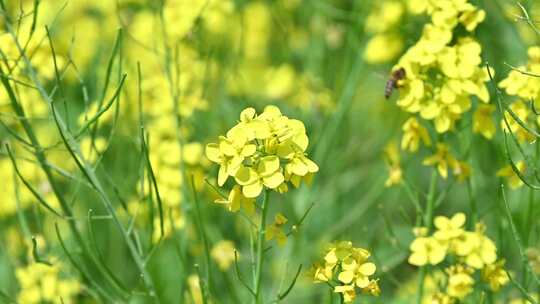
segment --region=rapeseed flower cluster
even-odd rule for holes
[[[210,161],[219,164],[219,168],[217,181],[219,186],[223,186],[231,176],[235,184],[229,195],[228,205],[230,211],[237,211],[240,205],[247,205],[249,210],[253,199],[257,198],[265,189],[272,190],[282,193],[288,191],[290,185],[298,187],[302,181],[309,182],[319,168],[306,154],[309,141],[304,124],[300,121],[284,116],[276,106],[267,106],[261,114],[257,114],[254,108],[248,108],[242,111],[238,124],[229,130],[225,136],[220,136],[218,143],[211,143],[206,146],[206,155]]]
[[[428,147],[432,145],[430,130],[442,134],[454,131],[457,123],[463,118],[464,114],[476,108],[473,118],[473,131],[491,140],[495,132],[495,125],[491,117],[495,107],[489,104],[490,98],[486,85],[489,77],[486,69],[482,67],[481,45],[470,35],[485,18],[485,12],[464,0],[444,0],[442,1],[410,1],[409,6],[417,14],[427,14],[431,21],[424,26],[422,34],[418,42],[407,50],[394,69],[402,68],[405,72],[405,78],[398,81],[400,96],[396,104],[411,116],[403,125],[402,149],[415,153],[421,144]],[[425,160],[424,164],[436,167],[443,178],[447,178],[450,168],[462,181],[470,173],[467,165],[458,161],[450,153],[448,145],[440,141],[436,147],[436,154]],[[483,102],[473,106],[473,97]]]
[[[497,260],[497,249],[493,241],[485,235],[485,225],[478,223],[474,231],[467,231],[464,227],[467,217],[462,213],[458,213],[450,218],[439,216],[434,219],[435,231],[429,236],[424,229],[420,231],[410,246],[411,253],[408,260],[410,264],[417,266],[434,265],[450,265],[444,269],[447,279],[445,291],[441,293],[453,300],[462,300],[472,292],[476,283],[474,277],[476,272],[481,273],[482,280],[488,284],[493,291],[498,291],[509,279],[504,268],[504,260]],[[441,297],[440,293],[437,297]]]
[[[528,50],[528,61],[526,65],[519,66],[511,71],[506,78],[499,83],[499,87],[505,91],[505,93],[513,98],[508,108],[504,113],[504,117],[501,122],[501,127],[504,132],[511,133],[511,136],[515,137],[519,143],[532,143],[537,137],[523,126],[526,126],[534,130],[540,123],[540,117],[535,114],[535,109],[538,105],[537,101],[540,97],[540,79],[534,76],[540,74],[540,47],[530,47]],[[510,187],[514,189],[521,187],[524,183],[512,167],[509,165],[500,169],[497,173],[498,176],[506,178]],[[525,162],[521,160],[516,162],[515,167],[524,175],[527,166]]]
[[[535,100],[540,97],[540,79],[524,73],[535,74],[540,74],[540,47],[532,47],[528,49],[528,64],[520,66],[510,72],[508,76],[499,83],[499,87],[505,90],[508,95],[516,97],[526,101]]]
[[[359,290],[363,293],[378,296],[381,292],[378,284],[378,280],[372,278],[376,271],[376,265],[368,260],[371,254],[368,250],[361,248],[354,247],[351,241],[341,241],[326,248],[323,260],[312,268],[314,282],[318,283],[322,282],[330,284],[333,288],[335,293],[340,293],[343,298],[345,303],[350,303],[354,301]]]

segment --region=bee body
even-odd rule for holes
[[[392,94],[394,90],[398,88],[398,82],[406,77],[406,73],[404,68],[400,68],[394,71],[393,71],[390,77],[386,83],[385,90],[385,98],[388,99]]]

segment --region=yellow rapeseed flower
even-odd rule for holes
[[[473,131],[480,134],[488,139],[492,139],[496,131],[495,123],[494,123],[492,118],[492,114],[495,110],[495,107],[493,105],[485,104],[480,104],[475,112],[473,116]]]
[[[489,284],[491,290],[496,292],[500,290],[500,288],[509,282],[509,278],[507,273],[504,268],[505,260],[501,260],[489,265],[486,265],[482,271],[482,279]]]
[[[60,272],[61,267],[58,261],[54,261],[56,262],[51,266],[37,263],[33,263],[27,266],[16,269],[15,274],[19,283],[21,288],[16,300],[20,303],[36,304],[46,302],[57,302],[60,297],[66,303],[74,303],[76,297],[81,291],[81,286],[78,279],[65,279],[61,277]]]
[[[516,70],[512,70],[507,77],[499,83],[499,87],[503,88],[509,96],[516,96],[525,100],[537,100],[540,96],[540,79],[537,77],[533,77],[522,73],[519,71],[526,71],[532,74],[540,74],[540,47],[529,47],[528,54],[529,60],[526,66],[519,66]]]
[[[240,113],[240,121],[223,136],[219,137],[219,143],[211,143],[206,146],[206,154],[209,160],[220,165],[218,173],[218,185],[223,186],[229,177],[233,177],[235,182],[241,189],[241,197],[236,186],[231,193],[228,201],[231,212],[239,209],[237,203],[258,197],[265,188],[285,193],[288,189],[287,184],[298,187],[302,180],[309,182],[313,174],[318,172],[318,166],[305,155],[309,142],[304,124],[300,121],[284,116],[276,106],[268,106],[258,116],[254,108],[247,108]]]
[[[515,189],[520,188],[524,184],[520,177],[517,175],[511,165],[508,165],[504,167],[497,171],[497,176],[502,177],[506,179],[510,187],[510,188]],[[523,161],[518,161],[515,165],[519,171],[519,172],[524,173],[526,169],[526,163]]]
[[[233,241],[223,240],[216,243],[213,247],[211,251],[211,256],[216,262],[221,271],[227,271],[235,260],[235,247]]]
[[[276,240],[279,246],[283,246],[285,245],[287,240],[287,236],[282,227],[288,222],[288,220],[285,216],[280,213],[279,213],[275,215],[274,222],[266,227],[265,234],[265,239],[268,241],[273,239],[277,239]]]
[[[439,240],[444,242],[448,242],[453,240],[461,236],[464,232],[463,226],[464,226],[466,219],[465,213],[457,213],[450,218],[443,216],[437,216],[434,220],[434,224],[437,229],[434,234],[434,237]]]
[[[380,289],[376,280],[370,278],[376,271],[376,265],[368,261],[371,253],[365,249],[353,247],[352,243],[348,241],[342,241],[328,247],[322,262],[314,265],[313,270],[313,278],[315,282],[324,282],[335,281],[339,283],[334,286],[334,292],[342,294],[344,301],[347,303],[353,302],[357,295],[357,287],[364,293],[376,296],[380,295]]]
[[[417,266],[423,266],[428,264],[432,265],[436,265],[442,262],[446,256],[447,250],[447,245],[440,241],[432,237],[418,237],[412,242],[410,246],[411,254],[408,260],[410,264]]]
[[[393,143],[389,143],[384,149],[386,165],[388,169],[388,177],[385,182],[385,186],[388,187],[402,183],[402,171],[400,163],[400,157],[399,152],[397,146]]]
[[[472,275],[474,270],[462,265],[453,265],[446,269],[448,276],[447,294],[452,297],[462,300],[473,291],[474,281]]]
[[[237,212],[242,208],[249,214],[253,214],[255,211],[255,199],[245,197],[242,193],[240,185],[235,185],[229,193],[228,199],[219,199],[214,202],[226,205],[229,211],[233,212]]]
[[[423,164],[429,166],[436,166],[437,170],[442,177],[446,179],[448,176],[448,172],[449,168],[453,167],[457,161],[449,152],[449,148],[446,144],[442,143],[438,143],[436,153],[431,156],[424,159]]]
[[[401,143],[401,147],[403,150],[407,150],[411,152],[415,152],[418,150],[420,142],[427,146],[431,146],[431,140],[428,133],[427,129],[420,124],[416,118],[410,117],[404,124],[402,128],[403,130],[403,135]]]

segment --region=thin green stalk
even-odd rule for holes
[[[197,194],[193,175],[191,175],[191,183],[193,199],[193,202],[195,206],[195,223],[198,229],[200,237],[203,243],[204,248],[205,262],[206,265],[205,270],[205,274],[208,291],[209,294],[212,287],[210,271],[211,265],[210,254],[210,250],[208,241],[202,220],[200,208]],[[205,294],[203,289],[203,298],[206,298],[207,294]]]
[[[270,193],[269,190],[265,190],[264,195],[262,206],[260,226],[259,227],[257,245],[257,260],[255,276],[255,303],[262,303],[261,286],[263,265],[264,259],[263,255],[264,255],[265,230],[267,213],[268,211],[268,205]]]
[[[37,88],[39,93],[44,101],[49,105],[55,123],[64,144],[79,168],[88,181],[99,195],[104,206],[112,217],[114,222],[120,231],[122,236],[143,279],[145,285],[156,302],[159,302],[152,279],[145,267],[142,259],[139,255],[133,241],[127,233],[116,213],[115,209],[96,174],[87,164],[80,152],[78,144],[73,135],[66,127],[66,123],[57,113],[52,99],[47,93],[38,77],[36,72],[27,56],[17,41],[16,36],[10,24],[6,24],[9,33],[13,39],[17,48],[21,54],[21,57],[28,68],[29,77]],[[44,153],[31,127],[26,120],[21,120],[23,127],[28,134],[30,140],[36,148],[36,156],[41,163],[47,163]],[[62,207],[68,217],[72,217],[73,214],[69,206],[62,196],[59,186],[55,183],[51,183],[51,188],[59,200]],[[91,252],[82,238],[73,221],[69,221],[76,238],[86,252]],[[18,115],[22,117],[26,117],[23,110],[16,100],[13,92],[8,92],[14,108]],[[54,181],[52,173],[47,166],[41,166],[49,180]],[[7,80],[2,79],[5,88],[9,91],[11,88]],[[93,256],[89,254],[93,259],[94,263],[99,263]],[[0,75],[4,72],[0,70]]]
[[[467,187],[467,191],[469,199],[471,211],[470,219],[472,220],[470,222],[472,226],[473,225],[477,222],[478,218],[478,209],[476,200],[474,197],[473,192],[472,181],[472,177],[468,177],[466,185]]]
[[[424,225],[430,230],[432,229],[433,223],[432,223],[434,207],[435,197],[436,188],[437,184],[437,180],[438,174],[436,170],[433,170],[431,177],[428,195],[427,198],[427,202],[425,216],[425,221]]]
[[[433,170],[432,172],[427,200],[426,205],[424,219],[424,226],[428,228],[428,230],[432,230],[432,223],[434,207],[436,186],[437,186],[437,180],[438,174],[436,170]],[[419,277],[418,284],[417,302],[418,304],[422,303],[424,282],[427,271],[426,266],[422,266]]]
[[[526,228],[524,232],[524,247],[528,247],[530,239],[530,232],[534,230],[534,225],[535,223],[534,218],[535,218],[534,214],[536,213],[535,206],[535,189],[529,188],[528,206],[526,210]],[[535,153],[533,166],[537,165],[538,158],[540,151],[539,152],[540,146],[537,140],[535,147]]]
[[[57,199],[61,209],[65,218],[70,218],[74,217],[73,211],[63,195],[57,180],[54,176],[46,157],[45,152],[32,127],[28,120],[24,109],[19,102],[8,80],[2,78],[0,79],[9,97],[12,108],[18,116],[24,118],[20,120],[22,127],[34,149],[34,154],[39,165],[43,171],[54,195]],[[68,221],[69,228],[82,252],[86,262],[90,264],[96,264],[94,257],[90,254],[90,250],[84,240],[81,233],[76,225],[75,221]],[[88,275],[88,281],[92,283],[95,286],[99,286],[99,283]],[[3,70],[0,66],[0,74],[4,74]],[[104,296],[111,297],[105,293],[103,293]]]
[[[522,245],[522,240],[518,232],[515,224],[513,220],[512,215],[506,196],[503,185],[501,185],[501,189],[502,197],[506,214],[510,227],[510,231],[517,246],[523,268],[523,272],[529,272],[533,278],[535,283],[540,286],[540,280],[532,268],[530,264],[524,249]]]

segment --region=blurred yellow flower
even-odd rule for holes
[[[265,232],[265,238],[268,242],[269,241],[275,238],[279,246],[283,246],[286,244],[287,240],[287,236],[285,232],[283,230],[283,225],[285,225],[288,221],[288,220],[285,216],[280,213],[279,213],[275,215],[274,222],[266,227]]]
[[[532,248],[528,248],[526,251],[527,257],[532,268],[535,273],[540,274],[540,249]]]
[[[214,202],[226,205],[229,211],[234,212],[238,212],[242,207],[249,215],[254,214],[255,210],[255,199],[251,198],[248,198],[243,195],[241,190],[241,186],[235,185],[229,193],[228,199],[219,199]]]
[[[444,242],[448,242],[457,238],[461,236],[464,232],[463,226],[464,226],[466,219],[465,213],[457,213],[450,218],[443,216],[437,216],[434,220],[434,224],[437,229],[433,235],[437,239]]]
[[[15,274],[21,287],[20,291],[17,297],[17,302],[32,304],[32,303],[55,302],[61,297],[65,303],[75,303],[75,299],[82,289],[78,279],[67,279],[61,278],[60,271],[61,267],[59,261],[55,261],[52,266],[36,263],[30,264],[25,267],[17,268]]]
[[[503,88],[508,95],[516,96],[521,98],[524,100],[537,100],[540,96],[540,78],[531,76],[525,74],[519,71],[525,71],[532,74],[540,74],[540,47],[536,46],[529,48],[528,53],[529,60],[526,66],[520,66],[510,72],[508,76],[499,83],[499,87]]]
[[[359,288],[362,292],[376,296],[380,295],[380,289],[376,280],[370,278],[376,271],[376,265],[368,261],[371,253],[365,249],[353,247],[352,243],[348,241],[342,241],[328,247],[322,263],[314,265],[313,274],[314,282],[328,282],[332,280],[337,280],[338,285],[334,286],[334,292],[341,293],[346,303],[350,303],[356,298],[357,294],[356,288]]]
[[[233,241],[223,240],[216,243],[211,250],[211,255],[221,271],[227,271],[235,260],[235,249]]]
[[[480,104],[475,112],[473,116],[473,131],[480,134],[488,139],[492,139],[496,131],[495,123],[494,123],[492,118],[492,114],[495,110],[495,107],[493,105],[485,104]]]
[[[429,304],[453,304],[456,302],[455,299],[448,295],[444,293],[440,292],[435,292],[437,293],[434,293],[429,301]]]
[[[403,135],[401,143],[401,147],[403,150],[407,150],[411,152],[415,152],[418,150],[420,142],[424,143],[424,145],[429,146],[431,145],[431,140],[428,133],[427,129],[420,124],[416,118],[410,117],[404,124],[402,128],[403,130]]]
[[[189,293],[194,304],[203,304],[204,302],[200,281],[199,276],[195,274],[191,274],[187,279],[187,284],[189,289]]]
[[[107,142],[105,138],[101,137],[97,137],[92,141],[92,137],[84,137],[80,143],[80,150],[85,160],[91,163],[95,162],[98,156],[104,151],[107,146]]]
[[[385,160],[388,172],[388,177],[385,182],[385,186],[388,187],[402,183],[402,172],[400,162],[400,157],[397,145],[393,143],[388,143],[384,150],[385,156]]]
[[[507,273],[504,268],[505,260],[501,260],[489,265],[486,265],[482,271],[482,279],[489,284],[491,290],[496,292],[500,290],[501,287],[505,285],[509,282],[509,278]]]
[[[448,176],[448,170],[458,161],[449,153],[449,148],[446,144],[442,143],[437,143],[437,148],[436,153],[431,156],[424,159],[423,164],[429,166],[436,166],[437,170],[441,176],[446,179]]]
[[[401,53],[404,45],[403,39],[399,32],[399,26],[405,12],[404,4],[400,1],[396,1],[392,0],[373,4],[373,9],[366,19],[365,28],[366,32],[373,35],[367,43],[363,55],[366,62],[373,64],[378,64],[388,62],[392,60]]]
[[[462,265],[453,265],[446,269],[448,276],[447,294],[452,297],[462,300],[473,291],[474,280],[472,276],[474,270]]]
[[[526,142],[529,143],[533,142],[535,140],[535,136],[524,128],[521,124],[532,125],[533,123],[531,119],[532,114],[532,110],[521,100],[517,100],[510,105],[509,109],[514,112],[514,113],[521,122],[521,123],[516,120],[509,112],[505,112],[506,121],[501,121],[501,126],[504,132],[511,132],[522,143]],[[506,123],[508,121],[508,127]]]
[[[463,240],[456,243],[456,254],[464,257],[466,264],[477,269],[482,269],[486,265],[494,263],[497,259],[496,246],[490,239],[481,233],[476,231],[474,232],[465,232]]]
[[[432,237],[418,237],[412,242],[410,246],[411,254],[409,257],[408,262],[413,265],[418,266],[423,266],[428,264],[432,265],[436,265],[442,262],[446,256],[447,250],[447,245]]]
[[[397,34],[390,33],[388,34],[380,34],[376,35],[369,40],[365,48],[364,55],[366,62],[374,64],[383,63],[387,62],[395,58],[402,50],[404,44],[401,37]]]
[[[456,161],[451,165],[453,172],[454,176],[456,176],[458,182],[462,182],[469,178],[471,174],[471,169],[470,165],[463,161]]]
[[[524,184],[520,177],[517,175],[511,165],[508,165],[504,167],[497,171],[497,176],[502,177],[506,179],[511,189],[515,189],[519,188]],[[519,172],[524,173],[526,169],[526,163],[523,161],[518,161],[515,165]]]

